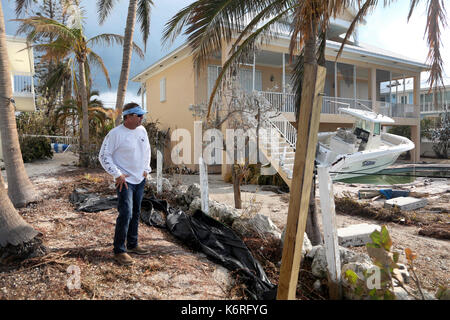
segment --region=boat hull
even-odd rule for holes
[[[368,154],[367,157],[355,157],[349,156],[334,165],[330,169],[331,177],[334,181],[351,178],[379,172],[393,164],[394,164],[397,159],[401,153],[399,152],[396,153],[385,154],[381,156],[376,156],[372,154]]]
[[[402,153],[411,150],[415,147],[414,143],[407,138],[396,135],[386,133],[382,133],[382,140],[391,144],[389,147],[382,147],[375,149],[345,154],[337,154],[333,152],[321,143],[320,140],[324,141],[332,135],[331,133],[325,133],[319,136],[319,153],[316,159],[319,165],[330,167],[330,175],[333,180],[339,180],[361,176],[378,172],[392,165]]]

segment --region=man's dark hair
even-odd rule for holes
[[[130,103],[125,104],[123,108],[123,111],[125,111],[129,109],[131,109],[135,107],[140,107],[140,105],[134,102],[130,102]],[[126,115],[123,117],[125,121],[126,118],[128,116]]]

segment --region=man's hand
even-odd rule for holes
[[[127,190],[128,188],[126,181],[126,177],[130,176],[128,175],[122,174],[122,175],[115,179],[115,184],[116,188],[119,187],[119,192],[121,192],[123,185],[124,185]]]
[[[145,171],[144,170],[143,177],[146,178],[147,178],[148,173]]]

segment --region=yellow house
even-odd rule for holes
[[[397,125],[407,125],[412,127],[412,139],[416,146],[412,153],[412,161],[418,161],[420,154],[420,118],[419,101],[421,72],[428,69],[427,65],[392,52],[361,44],[356,40],[345,46],[343,52],[336,62],[336,56],[340,46],[341,34],[346,33],[352,14],[348,13],[339,19],[335,19],[332,24],[326,46],[326,66],[327,72],[320,124],[320,131],[334,131],[338,127],[349,127],[352,123],[351,119],[338,113],[338,107],[347,106],[358,108],[367,108],[393,118]],[[139,82],[145,90],[147,107],[151,120],[158,120],[164,130],[182,128],[191,132],[192,146],[194,143],[194,117],[189,107],[208,101],[209,94],[220,70],[226,59],[230,46],[223,46],[222,51],[210,57],[205,68],[200,68],[194,64],[191,48],[185,43],[132,78],[132,81]],[[253,61],[241,67],[239,74],[241,88],[248,91],[257,91],[279,110],[288,122],[295,123],[294,104],[294,95],[290,91],[291,74],[294,66],[289,63],[289,47],[290,37],[286,34],[279,34],[268,44],[264,45],[254,54]],[[407,103],[397,103],[392,101],[391,95],[394,82],[404,80],[413,81],[413,99]],[[170,159],[170,151],[166,150],[165,159]],[[195,164],[186,166],[196,168]]]
[[[13,98],[15,102],[16,111],[35,111],[35,102],[33,78],[34,72],[34,58],[32,49],[28,47],[26,39],[8,36],[6,38],[11,75],[11,79],[13,95]],[[0,143],[0,158],[3,158],[2,154],[1,145]]]

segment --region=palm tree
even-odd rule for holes
[[[45,52],[42,59],[51,59],[57,57],[61,60],[68,57],[72,57],[72,61],[76,63],[78,71],[77,82],[83,115],[82,120],[82,128],[80,148],[80,165],[86,168],[89,164],[89,131],[88,108],[88,78],[86,72],[87,64],[99,66],[106,78],[110,87],[108,72],[101,58],[91,48],[92,45],[103,44],[110,45],[114,43],[123,44],[124,37],[116,34],[101,34],[88,39],[84,35],[81,21],[81,14],[77,13],[72,16],[80,18],[74,20],[68,25],[63,24],[55,20],[39,16],[35,16],[24,19],[16,19],[21,22],[18,32],[27,34],[27,39],[31,42],[43,35],[47,35],[52,34],[55,40],[50,43],[32,45],[37,50]],[[141,49],[133,43],[132,47],[139,55],[143,57],[143,53]],[[76,11],[80,9],[72,5],[72,10]]]
[[[20,150],[17,132],[15,125],[14,107],[11,102],[12,90],[8,56],[6,46],[6,35],[2,5],[0,1],[0,111],[2,115],[0,124],[1,130],[3,154],[4,154],[9,185],[8,189],[9,197],[5,188],[3,178],[0,172],[0,249],[10,245],[20,247],[25,243],[30,243],[39,233],[22,218],[16,210],[13,204],[22,204],[34,199],[36,195],[34,188],[26,175]]]
[[[324,62],[324,53],[327,30],[331,18],[337,17],[346,8],[353,7],[359,9],[348,30],[339,52],[339,56],[347,40],[354,30],[356,25],[377,5],[378,0],[313,0],[309,1],[287,0],[219,0],[215,1],[197,0],[180,11],[167,23],[163,36],[163,41],[173,41],[183,30],[188,37],[188,42],[193,52],[194,62],[203,67],[206,59],[216,52],[220,52],[224,44],[232,44],[227,61],[224,64],[209,98],[208,111],[209,116],[215,93],[223,77],[237,62],[242,61],[262,43],[273,35],[273,26],[283,27],[285,21],[291,21],[288,27],[290,34],[290,52],[291,56],[298,50],[302,50],[302,55],[294,70],[296,85],[297,114],[302,114],[302,132],[298,129],[298,135],[296,151],[286,234],[286,239],[296,239],[294,246],[284,244],[278,294],[279,299],[295,298],[295,284],[297,283],[300,260],[298,253],[303,241],[303,234],[306,223],[304,215],[299,216],[300,208],[307,208],[306,197],[302,197],[302,193],[307,192],[311,189],[312,181],[304,180],[306,172],[313,168],[315,144],[318,128],[318,115],[320,108],[312,108],[317,94],[315,86],[307,84],[315,83],[319,72],[324,76],[325,68],[317,67],[319,62]],[[443,83],[442,70],[442,58],[440,54],[440,28],[446,26],[444,0],[428,0],[427,24],[425,28],[429,47],[428,61],[431,65],[430,86]],[[412,0],[410,5],[409,18],[420,0]],[[233,41],[233,34],[238,34],[237,39]],[[391,1],[384,1],[385,5]]]
[[[30,241],[38,235],[39,233],[20,216],[14,207],[11,201],[8,197],[5,189],[2,175],[0,173],[0,249],[10,245],[16,246]],[[1,3],[0,5],[0,11],[1,9]]]
[[[8,193],[14,206],[21,207],[37,199],[37,194],[26,173],[22,158],[15,119],[15,109],[11,99],[12,93],[11,76],[9,66],[9,62],[6,45],[6,35],[3,14],[1,10],[0,25],[0,86],[0,108],[1,113],[0,122],[2,141],[2,148],[8,180]]]
[[[150,26],[150,19],[152,0],[129,0],[128,12],[127,17],[124,38],[122,64],[119,82],[117,91],[116,106],[116,110],[118,110],[118,115],[115,121],[116,126],[120,124],[120,117],[124,101],[127,88],[132,53],[132,49],[131,45],[133,41],[133,37],[136,19],[136,15],[138,15],[138,19],[140,23],[142,35],[143,35],[144,47],[146,50],[146,45],[149,34]],[[97,6],[100,19],[100,25],[104,22],[116,2],[112,0],[97,0]]]
[[[92,91],[88,90],[89,99],[88,108],[89,125],[90,137],[96,136],[100,133],[103,133],[108,125],[108,122],[112,122],[112,119],[109,117],[111,109],[104,108],[102,101],[94,97],[99,95],[98,91]],[[74,132],[82,130],[83,118],[82,106],[79,99],[72,99],[64,101],[66,102],[55,109],[54,118],[54,122],[61,124],[65,127],[67,119],[75,120],[71,124],[73,127]]]

